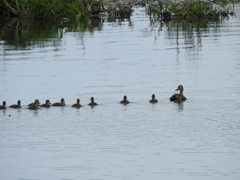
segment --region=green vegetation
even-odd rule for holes
[[[84,17],[88,17],[90,13],[99,12],[102,5],[103,5],[103,1],[93,0],[71,0],[18,0],[4,0],[0,1],[0,9],[7,11],[8,14],[14,15],[19,17],[30,18],[39,18],[43,19],[50,18],[75,17],[73,16],[78,15]]]
[[[173,18],[183,19],[190,20],[195,20],[208,18],[209,19],[216,19],[221,15],[225,15],[230,14],[228,6],[228,1],[226,0],[205,1],[199,0],[185,0],[179,1],[181,0],[177,0],[173,1],[168,1],[167,3],[163,4],[159,1],[158,5],[154,5],[150,3],[150,5],[148,9],[149,13],[157,13],[162,15],[163,19],[167,20],[171,20]]]
[[[133,0],[128,3],[122,3],[118,1],[110,0],[109,1],[105,0],[0,0],[0,15],[7,15],[8,17],[15,16],[26,18],[52,19],[56,19],[65,17],[70,18],[75,17],[75,15],[82,17],[98,16],[103,13],[111,16],[118,17],[130,17],[132,10]]]

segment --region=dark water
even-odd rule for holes
[[[240,110],[240,14],[215,22],[197,22],[171,21],[166,24],[155,19],[149,20],[149,16],[145,14],[144,9],[137,8],[130,20],[96,19],[87,22],[71,21],[64,23],[58,22],[2,21],[0,28],[0,103],[5,100],[8,106],[22,100],[22,109],[8,109],[0,111],[0,179],[14,180],[53,179],[104,179],[179,179],[238,180],[240,176]],[[59,101],[65,97],[66,107],[54,107],[33,111],[26,109],[28,104],[38,98],[42,104],[48,98],[53,103]],[[182,104],[170,103],[169,98],[180,83],[184,86],[184,95],[189,99]],[[81,99],[82,108],[78,109],[70,108],[77,98]],[[125,94],[132,103],[126,106],[119,104]],[[92,108],[87,106],[93,95],[99,106]],[[159,102],[153,105],[148,102],[154,92]]]

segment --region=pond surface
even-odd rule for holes
[[[17,180],[67,180],[76,180],[80,179],[91,180],[135,179],[154,180],[164,179],[205,180],[240,180],[240,37],[240,14],[215,22],[196,22],[172,21],[165,23],[154,19],[150,21],[143,8],[136,8],[130,20],[95,19],[87,23],[80,23],[73,20],[65,23],[57,22],[52,23],[44,22],[16,21],[1,22],[0,31],[0,103],[5,100],[8,106],[22,100],[22,108],[17,110],[8,108],[0,111],[0,179]],[[66,106],[32,111],[27,109],[28,104],[38,98],[42,104],[48,98],[52,103],[59,102],[61,98],[65,98]],[[183,104],[170,103],[169,98],[181,83],[184,87],[184,95],[188,98]],[[75,103],[77,98],[81,99],[82,108],[76,109],[70,106]],[[131,103],[126,106],[119,104],[125,94]],[[99,105],[93,108],[87,106],[92,96]],[[156,95],[159,103],[153,104],[149,103],[152,94]]]

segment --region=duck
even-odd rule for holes
[[[0,105],[0,109],[6,109],[6,101],[3,101],[2,105]]]
[[[51,105],[54,106],[65,106],[65,101],[63,97],[60,101],[60,102],[61,103],[57,102]]]
[[[21,101],[19,100],[18,99],[17,104],[14,104],[8,107],[12,108],[21,108]]]
[[[131,103],[127,100],[127,96],[126,95],[124,96],[122,101],[119,102],[122,104],[126,104]]]
[[[183,91],[184,89],[182,85],[179,85],[177,89],[174,91],[178,91],[179,89],[180,93],[179,94],[175,93],[177,94],[173,94],[170,98],[170,101],[179,102],[181,102],[187,100],[187,98],[183,95]]]
[[[157,103],[158,101],[159,100],[155,99],[155,94],[152,94],[152,99],[148,102],[153,103]]]
[[[72,105],[72,107],[74,107],[79,108],[83,106],[80,104],[80,99],[77,99],[75,104]]]
[[[50,100],[46,100],[46,103],[39,106],[49,108],[51,105]]]
[[[39,100],[37,99],[32,103],[28,104],[28,106],[32,106],[36,103],[38,103],[39,106],[41,104]]]
[[[39,101],[36,99],[34,103],[30,106],[29,105],[28,109],[34,109],[32,110],[36,109],[39,109]]]
[[[95,102],[94,101],[94,97],[91,97],[90,101],[91,101],[88,105],[92,106],[99,105]]]

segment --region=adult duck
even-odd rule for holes
[[[179,102],[181,102],[187,100],[187,99],[183,94],[184,89],[182,85],[179,85],[177,89],[174,91],[178,91],[179,89],[180,93],[179,94],[175,93],[177,94],[173,94],[170,98],[170,101]]]
[[[153,103],[157,103],[158,101],[159,100],[155,99],[155,94],[152,94],[152,99],[148,102]]]
[[[52,106],[51,105],[50,100],[46,100],[45,104],[40,105],[40,107],[44,107],[48,108]]]
[[[83,106],[80,104],[80,99],[77,99],[76,103],[71,106],[74,107],[79,108]]]
[[[61,102],[57,102],[53,104],[51,105],[53,106],[65,106],[65,101],[63,97],[60,101]]]
[[[127,100],[127,96],[126,95],[124,96],[122,101],[119,102],[122,104],[126,104],[131,103]]]
[[[91,101],[88,105],[92,106],[99,105],[95,102],[94,101],[94,97],[91,97],[90,101]]]
[[[0,109],[6,109],[6,101],[3,101],[2,105],[0,105]]]
[[[14,104],[8,107],[12,108],[21,108],[21,101],[19,100],[18,99],[17,104]]]

